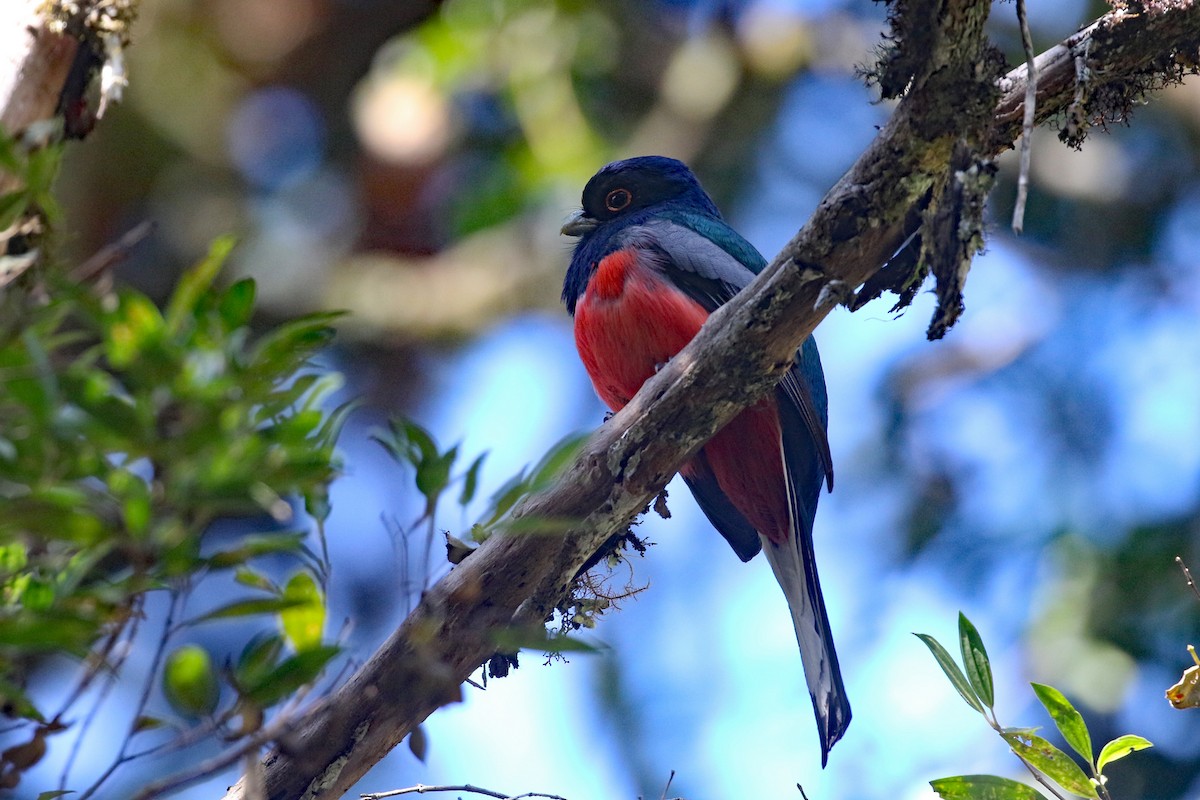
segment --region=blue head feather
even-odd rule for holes
[[[583,292],[597,263],[610,251],[610,244],[614,237],[627,227],[658,217],[714,223],[712,229],[724,229],[744,243],[722,220],[719,210],[689,168],[678,160],[662,156],[642,156],[610,163],[597,172],[587,183],[582,194],[583,217],[597,222],[596,227],[583,234],[577,244],[565,278],[562,299],[572,314],[578,298]],[[628,201],[622,204],[625,196],[618,193],[628,192]]]

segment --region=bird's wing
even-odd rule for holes
[[[649,254],[651,263],[666,276],[671,283],[710,313],[730,299],[754,278],[754,273],[719,245],[688,227],[660,218],[631,227],[623,238],[622,246],[633,246]],[[735,507],[719,486],[705,455],[703,449],[681,469],[681,474],[700,507],[718,532],[724,537],[741,560],[749,562],[762,548],[757,530]]]
[[[659,217],[630,228],[628,234],[630,244],[649,251],[654,262],[671,281],[686,294],[711,312],[726,302],[752,281],[762,259],[753,248],[749,249],[757,258],[752,267],[737,258],[715,240],[686,225]],[[710,224],[723,233],[722,239],[745,244],[744,240],[721,222],[711,219]]]
[[[796,363],[788,372],[779,384],[778,391],[781,407],[786,404],[796,410],[811,441],[813,452],[819,464],[828,490],[832,491],[834,479],[832,457],[827,435],[828,405],[825,383],[819,355],[813,336],[808,336],[796,356]]]
[[[713,236],[718,236],[723,245],[692,227],[666,219],[651,220],[630,231],[640,245],[658,256],[655,260],[674,285],[711,312],[729,300],[752,281],[765,264],[761,256],[739,235],[722,222],[703,217],[688,220],[691,226],[701,221],[710,227]],[[798,411],[813,442],[815,455],[819,462],[829,489],[833,486],[833,463],[827,436],[827,399],[822,367],[814,339],[810,335],[796,354],[796,363],[779,383],[785,399]]]
[[[742,561],[750,561],[762,548],[759,533],[734,506],[720,488],[702,449],[679,472],[702,510],[718,532],[723,536]]]
[[[810,335],[797,353],[792,367],[775,390],[782,434],[782,457],[787,480],[793,535],[782,545],[763,540],[761,545],[788,601],[820,734],[823,765],[832,746],[844,733],[850,721],[851,712],[841,676],[816,567],[812,529],[822,482],[832,488],[833,470],[827,435],[827,394],[816,344]],[[705,220],[712,238],[694,225],[659,219],[645,224],[642,245],[656,255],[655,260],[674,285],[711,312],[745,287],[764,266],[762,259],[741,237],[716,220]],[[740,526],[754,530],[719,489],[709,469],[709,480],[687,480],[702,509],[740,556],[739,542],[745,538]],[[690,472],[704,476],[704,469],[689,464]]]

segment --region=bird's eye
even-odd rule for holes
[[[605,202],[606,209],[612,212],[618,212],[629,206],[632,200],[632,195],[627,189],[619,188],[611,191],[606,195]]]

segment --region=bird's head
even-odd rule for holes
[[[669,205],[719,217],[717,208],[689,168],[678,160],[662,156],[644,156],[610,163],[597,172],[587,183],[582,193],[582,210],[574,214],[562,227],[562,234],[585,237],[610,222],[652,215],[657,208]]]

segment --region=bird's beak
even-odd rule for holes
[[[598,220],[587,216],[582,210],[574,213],[563,225],[561,229],[561,233],[568,236],[581,236],[595,229],[599,224]]]

